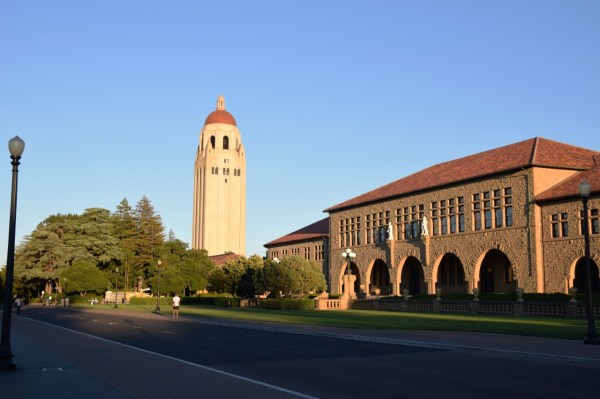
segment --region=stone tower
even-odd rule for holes
[[[225,108],[225,100],[221,95],[217,101],[217,108],[206,119],[200,135],[200,140],[196,155],[194,174],[192,249],[206,249],[210,256],[231,252],[245,256],[246,204],[246,165],[245,152],[240,133],[234,118]]]

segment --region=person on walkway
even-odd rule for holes
[[[177,292],[174,297],[172,299],[173,309],[173,313],[172,317],[174,318],[178,318],[179,314],[179,308],[181,299],[178,295]]]
[[[14,306],[15,306],[17,311],[17,315],[20,315],[20,310],[23,305],[23,302],[20,297],[17,296],[14,302]]]

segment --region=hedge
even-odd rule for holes
[[[315,301],[310,299],[269,299],[267,300],[263,300],[259,302],[259,306],[261,309],[278,310],[315,310]]]

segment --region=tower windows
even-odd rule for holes
[[[224,136],[223,139],[223,149],[227,150],[228,148],[229,150],[229,138],[228,136]]]
[[[212,149],[215,149],[216,140],[215,136],[211,136],[210,139],[210,141]]]

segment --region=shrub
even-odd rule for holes
[[[258,302],[261,309],[276,310],[311,310],[315,309],[315,304],[314,300],[308,299],[269,299]]]
[[[239,299],[237,298],[223,297],[216,297],[218,298],[213,298],[215,299],[214,304],[217,307],[239,307]]]
[[[157,301],[157,299],[152,297],[132,297],[129,302],[130,304],[135,305],[140,305],[149,306],[156,305]],[[168,306],[172,305],[172,298],[170,297],[160,297],[159,302],[160,305]]]

